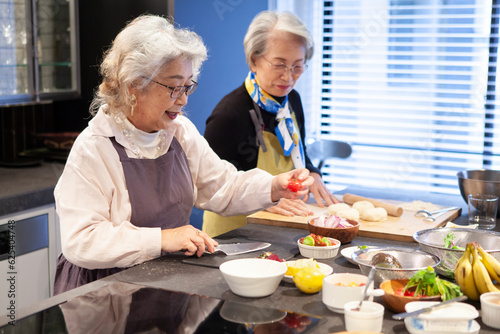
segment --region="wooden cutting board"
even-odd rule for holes
[[[358,233],[359,236],[369,237],[401,241],[415,242],[412,237],[414,233],[420,230],[444,226],[448,222],[453,220],[461,215],[461,209],[450,211],[436,218],[436,222],[425,222],[420,218],[414,216],[415,211],[404,210],[402,216],[398,217],[388,216],[387,221],[377,222],[373,222],[365,221],[360,219],[360,229]],[[309,219],[322,215],[327,216],[327,208],[321,208],[315,204],[307,204],[314,213],[312,216],[304,217],[294,216],[296,217],[288,217],[263,211],[260,211],[247,217],[247,223],[251,223],[303,229],[308,230],[307,223]],[[404,202],[396,201],[379,199],[377,200],[398,205]],[[435,205],[442,209],[446,207]]]

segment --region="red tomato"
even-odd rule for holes
[[[298,191],[302,188],[302,184],[299,180],[295,179],[291,179],[288,185],[288,190],[289,188],[292,192],[296,192]]]

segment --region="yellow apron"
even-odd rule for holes
[[[264,141],[268,150],[264,153],[261,146],[259,149],[257,164],[257,168],[264,170],[273,175],[275,175],[290,171],[295,168],[291,157],[283,155],[283,150],[276,135],[267,131],[263,131]],[[246,225],[246,215],[243,215],[224,217],[210,211],[204,211],[203,223],[202,230],[211,237],[217,236],[240,227]],[[298,128],[294,112],[291,116],[295,124],[296,128]]]

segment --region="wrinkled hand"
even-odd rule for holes
[[[294,200],[288,199],[282,199],[278,204],[274,206],[267,209],[266,211],[273,213],[279,214],[285,216],[292,217],[296,215],[299,216],[307,216],[315,213],[307,207],[307,206],[302,200],[298,199]]]
[[[317,203],[319,207],[324,207],[323,200],[327,206],[338,203],[342,202],[334,196],[334,195],[330,193],[323,181],[321,177],[318,173],[312,173],[310,174],[314,179],[314,183],[309,188],[309,193],[305,195],[304,200],[306,203],[309,198],[310,194],[312,194]]]
[[[185,250],[185,255],[190,256],[195,254],[199,257],[204,253],[206,248],[210,252],[215,252],[214,247],[219,244],[207,235],[207,234],[191,225],[186,225],[176,228],[162,230],[162,250],[166,252],[172,252]]]
[[[275,202],[282,198],[295,199],[299,199],[306,195],[309,191],[309,187],[313,184],[314,180],[309,174],[309,170],[302,168],[304,169],[295,169],[291,171],[277,175],[272,179],[271,200]],[[302,185],[302,188],[296,192],[291,191],[288,187],[289,182],[294,179],[296,179],[300,181]]]

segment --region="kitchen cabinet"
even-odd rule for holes
[[[2,282],[0,286],[0,315],[8,313],[10,308],[17,310],[41,301],[52,296],[54,278],[57,262],[57,256],[60,252],[58,221],[53,204],[6,216],[0,217],[0,271],[2,275]]]
[[[76,4],[77,0],[48,0],[4,1],[0,0],[0,22],[2,29],[0,36],[0,75],[2,79],[0,83],[0,104],[8,104],[24,102],[37,102],[41,100],[51,100],[65,98],[71,95],[77,96],[80,91],[78,42],[78,25]]]

